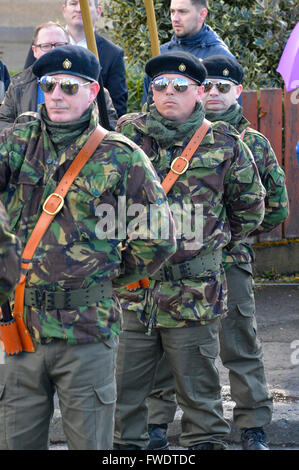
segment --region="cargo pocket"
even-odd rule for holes
[[[199,346],[199,351],[201,355],[207,358],[211,359],[215,359],[217,357],[219,350],[218,345],[219,344],[214,342],[212,343],[204,344]]]
[[[97,405],[96,403],[95,423],[94,434],[96,437],[97,443],[97,447],[99,450],[110,449],[112,448],[113,437],[114,419],[115,408],[116,398],[116,385],[114,380],[111,382],[103,386],[95,386],[94,389]]]
[[[237,304],[236,309],[238,315],[235,326],[236,332],[237,346],[241,354],[251,354],[256,352],[260,348],[260,343],[257,338],[257,326],[256,319],[254,313],[254,305],[250,302],[246,302]]]
[[[94,387],[94,391],[98,400],[99,401],[101,405],[112,405],[115,403],[116,399],[116,386],[114,381],[107,384],[103,386]]]

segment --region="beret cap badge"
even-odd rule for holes
[[[72,65],[71,61],[69,59],[65,59],[62,65],[63,65],[63,68],[67,70],[71,69]]]
[[[178,68],[180,71],[180,72],[184,72],[186,69],[186,67],[184,63],[181,63]]]
[[[228,76],[229,74],[229,70],[226,68],[225,68],[222,73],[223,73],[224,76]]]

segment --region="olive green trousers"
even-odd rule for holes
[[[113,338],[102,343],[98,343],[70,346],[63,340],[54,340],[46,345],[37,344],[35,353],[23,353],[5,358],[5,364],[0,364],[0,450],[44,450],[48,448],[50,422],[54,409],[54,392],[58,394],[64,432],[70,450],[92,450],[111,449],[113,441],[114,415],[116,397],[115,374],[115,366],[118,338]]]
[[[233,411],[233,417],[234,423],[238,428],[263,427],[271,422],[273,407],[273,401],[268,391],[263,361],[263,356],[261,344],[257,336],[257,328],[255,314],[255,304],[253,286],[253,280],[251,266],[246,263],[238,266],[234,265],[226,271],[228,287],[228,306],[229,312],[227,317],[221,320],[221,326],[219,334],[220,342],[220,357],[223,364],[229,371],[229,378],[232,398],[236,404]],[[176,410],[176,403],[172,378],[170,368],[164,355],[157,368],[155,382],[148,399],[148,422],[152,424],[169,423],[173,421]]]
[[[121,334],[117,359],[117,399],[115,419],[115,444],[132,444],[142,448],[146,447],[149,440],[147,429],[148,418],[146,400],[154,384],[155,372],[158,362],[164,353],[171,368],[177,400],[183,412],[181,422],[182,430],[179,443],[184,447],[188,447],[205,442],[212,442],[221,448],[226,447],[226,437],[230,431],[230,427],[224,418],[223,413],[218,371],[215,365],[215,361],[219,351],[219,340],[218,335],[220,320],[215,320],[206,325],[186,328],[153,328],[151,335],[146,335],[147,329],[143,324],[138,321],[135,313],[130,311],[124,311],[124,330]]]

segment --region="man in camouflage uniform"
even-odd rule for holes
[[[121,288],[119,293],[124,313],[124,330],[120,338],[120,346],[117,362],[117,396],[114,449],[132,449],[145,448],[148,443],[146,399],[152,388],[157,364],[164,352],[169,362],[174,378],[177,400],[183,411],[180,445],[194,450],[223,448],[230,428],[223,415],[219,377],[215,362],[219,349],[219,331],[220,319],[227,311],[226,303],[227,291],[224,271],[221,264],[222,250],[231,240],[240,241],[260,224],[264,214],[264,190],[251,154],[238,137],[229,133],[225,125],[217,124],[211,126],[200,145],[196,150],[185,172],[181,174],[167,195],[170,207],[175,209],[175,219],[178,223],[181,216],[185,216],[189,207],[192,230],[192,234],[183,223],[177,233],[177,251],[157,274],[151,277],[149,289],[140,288],[134,291]],[[153,80],[153,92],[154,102],[147,113],[134,114],[123,117],[119,120],[119,130],[145,149],[161,180],[166,176],[175,158],[179,156],[203,121],[204,113],[200,100],[202,92],[201,84],[207,75],[205,69],[193,55],[183,52],[176,52],[161,55],[150,60],[147,64],[145,70]]]
[[[112,447],[115,399],[115,359],[120,329],[120,304],[112,289],[112,283],[118,286],[154,273],[175,250],[174,225],[164,193],[152,166],[144,153],[129,139],[115,132],[107,133],[103,130],[105,136],[70,187],[61,210],[55,217],[38,246],[26,277],[25,302],[25,321],[37,351],[8,357],[0,373],[0,449],[47,449],[49,424],[53,411],[53,394],[58,393],[64,431],[70,449],[108,449]],[[43,202],[54,190],[75,157],[98,124],[98,112],[94,100],[99,89],[97,80],[100,70],[99,61],[87,49],[69,45],[54,49],[38,59],[33,68],[45,94],[45,103],[40,106],[40,120],[25,124],[19,124],[3,132],[0,139],[0,191],[10,218],[11,230],[20,237],[23,248],[42,211]],[[169,233],[166,239],[145,235],[142,239],[134,236],[134,230],[127,228],[130,219],[128,209],[136,203],[141,206],[146,214],[150,214],[150,206],[159,207],[162,223],[168,222]],[[106,224],[108,228],[105,236],[101,215],[110,208],[115,215]],[[115,224],[116,236],[112,235],[111,223]],[[122,203],[122,213],[118,211],[119,199]]]
[[[272,399],[268,393],[263,362],[262,348],[256,334],[255,304],[253,288],[252,268],[251,264],[254,260],[254,253],[249,243],[245,239],[241,242],[232,241],[223,252],[223,260],[228,286],[228,316],[222,320],[220,334],[220,356],[225,367],[229,369],[229,374],[232,398],[236,403],[234,410],[234,423],[241,431],[242,447],[246,450],[268,450],[265,433],[262,427],[270,423],[272,415]],[[269,232],[287,218],[289,213],[288,202],[284,173],[280,167],[269,141],[259,132],[250,128],[250,124],[243,114],[243,110],[237,100],[242,91],[243,69],[237,61],[222,55],[216,55],[202,60],[207,70],[207,78],[202,99],[207,119],[213,122],[222,121],[228,124],[234,133],[238,133],[251,150],[259,171],[261,179],[266,191],[264,220],[253,234]],[[154,389],[148,401],[150,429],[154,435],[160,437],[159,442],[152,440],[152,446],[161,445],[161,436],[165,441],[165,430],[174,417],[176,407],[170,369],[164,357],[158,368]]]

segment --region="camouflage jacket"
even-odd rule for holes
[[[243,116],[236,127],[231,126],[231,130],[240,134],[244,132],[243,137],[243,141],[250,149],[254,158],[264,187],[266,191],[265,204],[265,216],[263,221],[251,235],[257,235],[262,233],[271,231],[285,220],[289,214],[289,206],[284,172],[278,163],[274,152],[268,139],[259,132],[249,127],[251,123]],[[226,269],[233,263],[250,263],[254,261],[254,253],[249,243],[245,241],[238,243],[233,242],[229,244],[230,251],[224,250],[224,265]]]
[[[177,252],[167,261],[166,265],[180,263],[193,258],[221,250],[232,240],[238,241],[243,239],[261,223],[264,215],[264,201],[265,192],[261,182],[251,153],[238,137],[230,134],[223,123],[213,125],[194,154],[186,172],[180,176],[167,195],[170,208],[183,217],[189,211],[192,229],[187,233],[189,227],[183,224],[177,234]],[[122,308],[136,311],[139,318],[144,324],[166,327],[181,327],[202,324],[226,313],[227,290],[223,268],[214,271],[208,270],[200,274],[175,281],[151,281],[151,290],[141,289],[130,293],[123,288],[120,293]],[[169,151],[161,148],[155,140],[147,135],[146,113],[126,115],[118,121],[117,129],[142,147],[152,162],[161,180],[165,177],[174,158],[179,156],[192,136],[186,136],[185,140],[175,142]]]
[[[21,248],[18,238],[9,231],[9,226],[6,212],[2,203],[0,201],[0,278],[0,306],[8,299],[20,276],[20,258],[21,254],[20,250]]]
[[[95,286],[104,281],[111,280],[117,284],[130,282],[153,273],[176,249],[174,226],[166,199],[155,172],[147,157],[132,141],[112,131],[104,139],[74,181],[66,196],[63,208],[55,217],[36,250],[27,277],[27,286],[49,291],[73,290]],[[89,126],[67,150],[58,157],[47,133],[45,123],[41,120],[17,125],[12,129],[5,129],[0,138],[0,189],[3,201],[10,218],[11,230],[20,238],[23,248],[31,233],[42,210],[42,203],[53,192],[75,156],[86,141],[97,124],[97,113],[94,107]],[[73,344],[102,341],[120,332],[120,305],[115,293],[112,298],[107,298],[91,306],[84,306],[73,309],[47,310],[43,308],[25,307],[25,317],[28,328],[37,341],[53,337],[62,338]],[[129,225],[132,219],[129,215],[129,208],[138,203],[148,217],[150,205],[159,206],[162,216],[161,223],[169,222],[169,236],[163,240],[145,235],[144,239],[134,237]],[[105,210],[111,218],[103,222]],[[107,225],[107,234],[105,229],[102,225]]]

